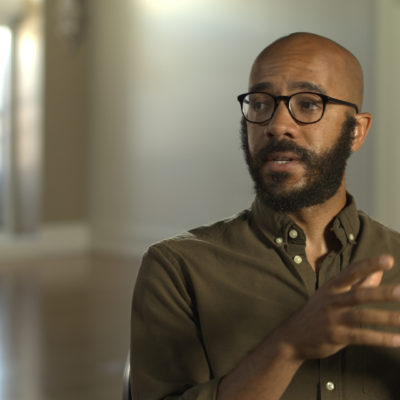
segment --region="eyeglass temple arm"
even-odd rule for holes
[[[357,115],[359,112],[359,110],[357,105],[353,103],[352,103],[337,99],[327,96],[325,96],[326,100],[332,103],[340,104],[349,106],[353,107],[356,111]]]

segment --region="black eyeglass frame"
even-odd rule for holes
[[[238,96],[237,99],[240,103],[241,109],[243,116],[248,122],[256,124],[263,124],[267,122],[272,119],[275,113],[277,108],[280,101],[283,100],[292,118],[297,122],[303,124],[313,124],[318,122],[323,118],[325,111],[327,102],[353,107],[358,115],[359,110],[356,104],[345,101],[328,96],[321,93],[311,92],[306,91],[304,92],[298,92],[288,96],[276,96],[271,94],[267,92],[255,91],[245,93]],[[304,122],[299,120],[293,115],[292,111],[289,106],[290,101],[292,97],[301,94],[311,94],[319,96],[322,100],[323,104],[323,108],[322,113],[319,119],[315,121],[311,122]],[[246,96],[252,94],[266,94],[270,96],[274,99],[274,108],[272,113],[270,117],[264,121],[256,122],[250,120],[244,115],[243,108],[243,103]]]

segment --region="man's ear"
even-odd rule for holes
[[[353,134],[353,138],[352,142],[351,151],[354,152],[358,151],[363,144],[365,140],[372,123],[372,114],[365,112],[367,113],[362,113],[356,114],[355,119],[356,119],[356,123]]]

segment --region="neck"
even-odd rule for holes
[[[309,262],[317,273],[320,264],[325,256],[334,248],[335,240],[332,233],[329,228],[334,218],[346,206],[346,193],[344,181],[335,195],[322,204],[318,204],[298,211],[298,212],[288,214],[302,229],[306,236],[306,254]]]

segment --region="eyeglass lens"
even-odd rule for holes
[[[324,101],[318,94],[310,93],[299,93],[292,96],[289,101],[288,106],[290,112],[293,117],[300,122],[309,123],[318,121],[321,118],[324,111]],[[274,97],[266,93],[251,93],[244,98],[242,108],[245,118],[251,122],[260,123],[269,120],[272,116],[277,105]]]

